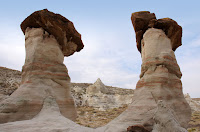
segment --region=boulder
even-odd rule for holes
[[[143,38],[143,34],[145,33],[148,28],[152,28],[161,29],[164,31],[168,38],[170,38],[172,47],[172,50],[175,51],[178,47],[182,45],[182,40],[181,42],[182,34],[182,27],[175,21],[169,18],[165,18],[159,19],[157,21],[155,14],[148,11],[142,11],[140,12],[136,12],[132,14],[131,18],[133,26],[135,30],[137,46],[138,50],[141,52],[141,41]]]
[[[81,39],[81,35],[78,33],[73,24],[73,23],[61,15],[60,14],[56,14],[47,10],[48,9],[44,9],[44,10],[37,11],[33,13],[24,20],[21,24],[21,28],[24,34],[25,34],[26,30],[27,27],[32,28],[39,28],[41,27],[51,35],[53,35],[59,44],[64,56],[69,56],[76,52],[80,51],[84,47],[83,43]]]
[[[142,11],[133,13],[132,14],[131,18],[133,26],[135,31],[136,37],[137,47],[140,52],[141,52],[141,41],[143,37],[143,35],[145,32],[149,27],[148,28],[149,22],[153,19],[157,20],[156,19],[156,17],[154,13],[150,13],[149,11]]]
[[[149,22],[149,27],[152,28],[162,29],[164,31],[168,38],[170,38],[172,47],[172,50],[175,51],[178,47],[182,45],[182,27],[180,25],[179,26],[177,22],[172,19],[168,18],[164,18],[160,19],[157,19],[159,20],[154,19]]]

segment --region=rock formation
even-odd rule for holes
[[[131,103],[134,92],[134,90],[132,89],[128,89],[115,87],[109,86],[104,85],[100,79],[97,79],[97,80],[94,84],[90,83],[71,83],[71,96],[72,94],[74,100],[77,107],[88,106],[93,107],[97,110],[105,110],[109,109],[122,107]],[[19,87],[21,80],[21,72],[19,71],[6,68],[0,67],[0,74],[1,72],[0,81],[0,101],[8,97]],[[106,93],[101,91],[102,87],[103,87],[107,92]],[[92,92],[92,91],[96,91],[97,92]],[[93,90],[90,89],[92,88]]]
[[[81,126],[70,120],[66,118],[61,114],[59,109],[60,109],[55,98],[51,96],[47,96],[44,100],[43,109],[42,107],[41,112],[32,119],[28,120],[13,122],[6,123],[4,124],[0,124],[0,131],[3,132],[21,132],[19,131],[28,132],[94,132],[94,131],[94,129]],[[103,132],[101,131],[95,131],[96,132]]]
[[[48,96],[52,96],[56,101],[59,107],[61,114],[66,117],[74,121],[76,117],[76,112],[73,99],[70,93],[70,78],[66,67],[63,63],[64,59],[64,56],[68,56],[73,54],[74,52],[79,51],[83,48],[83,43],[82,43],[80,34],[76,31],[72,23],[61,15],[52,13],[45,9],[46,10],[37,11],[32,14],[23,21],[21,25],[22,30],[25,35],[25,40],[26,56],[25,63],[22,70],[22,78],[20,87],[8,98],[2,101],[0,105],[0,123],[4,123],[14,121],[31,119],[35,116],[41,111],[44,101]]]
[[[115,117],[116,117],[122,112],[127,108],[123,107],[118,109],[112,109],[114,110],[109,109],[105,111],[100,111],[101,108],[92,106],[88,107],[85,102],[83,102],[83,97],[88,97],[84,95],[86,95],[86,90],[89,86],[94,84],[88,83],[71,83],[72,88],[71,86],[72,95],[75,101],[75,103],[78,107],[77,112],[78,117],[75,121],[85,126],[89,126],[95,128],[99,127],[97,126],[102,126]],[[1,79],[3,82],[0,89],[1,92],[4,97],[9,97],[9,94],[14,92],[13,91],[18,88],[16,86],[13,90],[13,88],[10,82],[5,80],[10,80],[9,78],[11,77],[14,83],[18,83],[21,77],[21,72],[19,71],[14,70],[2,67],[0,67]],[[199,116],[198,116],[200,109],[200,103],[199,99],[195,98],[190,98],[189,94],[184,95],[193,112],[193,117],[190,122],[189,124],[190,130],[194,128],[199,125],[198,120],[199,122]],[[109,89],[107,96],[113,96],[112,101],[115,97],[120,96],[124,99],[124,95],[129,96],[133,95],[133,91],[132,91],[128,89],[116,88],[117,87],[106,86],[107,89]],[[158,113],[159,112],[155,112],[153,119],[155,120],[154,130],[164,129],[164,123],[160,123],[160,117],[158,121],[155,117]],[[139,125],[136,125],[128,127],[127,131],[147,131],[143,126]],[[162,111],[162,110],[166,111],[171,110],[161,103],[158,106],[156,111],[158,111],[158,109],[162,108],[161,113],[166,113]],[[110,109],[111,108],[115,106],[117,106],[124,100],[116,100],[116,105],[109,104],[107,105]],[[170,119],[175,120],[171,112],[165,112],[168,113],[169,118],[163,117],[166,119],[163,121],[167,120],[171,122]],[[18,126],[16,126],[13,124],[17,124],[17,122],[15,123],[8,123],[13,125],[14,125],[13,132],[14,130],[18,128],[18,130],[24,130]],[[124,103],[130,104],[126,101],[130,99],[126,99]],[[43,118],[41,113],[39,118]],[[21,127],[23,127],[23,123],[21,121]],[[98,99],[101,99],[99,95],[98,94]],[[46,114],[45,117],[46,119],[48,114]],[[174,125],[176,124],[176,126],[178,122],[175,122]],[[27,129],[27,131],[32,129],[31,128]],[[8,129],[4,131],[8,131],[10,129],[6,128]],[[35,124],[35,127],[37,127],[37,124]],[[5,126],[9,127],[9,124]],[[1,100],[1,95],[0,97],[0,102]],[[56,127],[56,124],[53,126]],[[55,128],[53,129],[57,129],[59,128]],[[84,100],[87,100],[87,98],[85,99]],[[49,108],[44,108],[47,109]],[[52,116],[48,117],[49,118]],[[26,122],[25,120],[24,123]]]
[[[165,129],[171,131],[185,131],[191,116],[191,110],[182,93],[181,72],[176,60],[174,53],[175,49],[181,45],[180,40],[180,27],[175,21],[168,19],[157,20],[148,12],[138,12],[132,15],[132,21],[135,29],[137,38],[137,31],[140,31],[137,40],[138,46],[141,48],[142,62],[140,79],[137,84],[132,103],[129,106],[122,114],[103,127],[93,129],[80,126],[67,118],[73,119],[75,114],[73,113],[74,107],[72,99],[70,96],[69,87],[69,77],[66,68],[63,64],[63,59],[65,54],[63,54],[66,50],[62,48],[63,45],[51,33],[42,27],[36,27],[26,28],[25,32],[26,40],[26,48],[27,54],[25,64],[23,68],[22,79],[22,83],[18,90],[11,95],[8,99],[4,100],[0,107],[0,121],[5,122],[19,120],[29,119],[31,120],[4,123],[6,124],[0,124],[1,131],[15,131],[17,130],[30,132],[35,131],[43,131],[47,132],[54,131],[72,132],[76,131],[91,132],[105,132],[140,131],[144,131],[165,132]],[[98,86],[97,89],[106,93],[109,92],[99,80],[94,85],[88,88],[87,93],[100,94],[102,94],[95,89],[95,85]],[[66,56],[73,54],[73,53],[78,46],[71,45],[74,47],[67,50]],[[52,25],[52,23],[44,18],[44,22],[47,27]]]
[[[119,131],[123,131],[130,126],[141,125],[149,131],[152,131],[155,121],[153,118],[158,105],[159,100],[166,102],[166,107],[170,108],[175,118],[181,127],[187,128],[190,118],[191,114],[191,110],[182,93],[181,72],[175,57],[174,50],[182,44],[174,42],[180,42],[180,38],[176,38],[182,36],[179,34],[181,30],[180,27],[177,23],[170,19],[161,19],[166,22],[161,22],[155,19],[154,15],[148,12],[137,12],[132,14],[132,20],[134,28],[136,32],[136,38],[137,36],[137,31],[144,32],[140,38],[142,42],[138,44],[141,49],[142,62],[140,79],[137,84],[134,92],[133,101],[125,111],[119,116],[108,124],[106,130],[110,131],[114,128]],[[152,26],[145,26],[148,25],[155,25],[157,24],[152,24],[151,19],[156,23],[157,21],[159,24],[159,28]],[[180,28],[180,31],[176,30]],[[173,32],[175,30],[178,32]],[[162,114],[167,114],[166,112]]]
[[[143,39],[143,35],[146,31],[148,28],[152,28],[161,29],[164,31],[167,36],[167,37],[171,39],[172,50],[175,51],[176,49],[177,48],[182,45],[181,39],[182,35],[182,30],[181,26],[178,25],[177,22],[169,18],[158,19],[157,21],[155,14],[148,11],[140,11],[142,12],[137,12],[133,13],[131,19],[132,19],[132,23],[135,30],[137,46],[138,50],[141,52],[141,45],[142,47],[141,40]]]
[[[97,80],[94,84],[89,86],[86,90],[86,94],[83,97],[83,101],[86,107],[87,106],[91,106],[95,108],[103,111],[108,109],[121,107],[124,105],[130,104],[132,101],[133,94],[133,90],[129,89],[126,89],[124,90],[126,94],[124,94],[119,92],[113,91],[113,89],[105,86],[100,79],[97,79]],[[117,91],[120,91],[120,89],[118,88],[119,90]]]
[[[190,105],[192,112],[199,111],[200,111],[200,101],[196,101],[196,100],[191,98],[189,94],[185,94],[184,96],[189,105]]]
[[[153,131],[151,132],[187,132],[187,130],[180,126],[179,122],[177,121],[175,117],[176,117],[173,113],[171,109],[166,106],[165,102],[164,102],[161,100],[158,101],[158,106],[154,116],[153,118],[155,121],[155,125],[154,123]]]
[[[43,10],[34,12],[21,23],[21,28],[24,34],[25,34],[26,30],[27,27],[34,28],[39,28],[41,27],[47,32],[51,35],[53,35],[59,44],[64,56],[69,56],[73,54],[74,52],[82,50],[84,46],[81,39],[81,35],[78,33],[74,27],[73,23],[64,17],[59,14],[54,14],[54,13],[49,11],[46,9]]]

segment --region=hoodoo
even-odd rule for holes
[[[127,131],[132,132],[136,131],[147,132],[185,132],[191,115],[191,110],[183,95],[181,79],[182,74],[176,60],[174,52],[181,44],[182,28],[173,20],[169,18],[160,19],[156,19],[155,14],[146,11],[133,13],[131,18],[136,34],[137,48],[141,52],[142,62],[140,78],[134,91],[132,102],[124,112],[106,125],[102,127],[94,129],[81,126],[71,121],[75,119],[76,115],[74,103],[69,91],[70,79],[67,70],[63,62],[64,56],[72,55],[75,51],[79,51],[83,46],[79,33],[74,28],[72,23],[68,20],[57,14],[52,13],[46,10],[42,10],[34,13],[26,19],[21,26],[25,34],[26,58],[22,73],[22,82],[20,87],[7,99],[3,100],[0,109],[0,123],[9,122],[11,123],[0,124],[0,128],[4,131],[16,131],[16,130],[32,132],[39,131],[59,131],[64,132],[68,131],[77,132],[122,132]],[[88,94],[92,93],[94,94],[104,93],[108,92],[99,79],[95,84],[87,89]],[[18,120],[23,120],[25,121],[11,122]],[[96,84],[97,88],[94,88]]]
[[[165,122],[165,123],[160,126],[163,126],[163,130],[168,131],[187,128],[190,118],[191,114],[191,110],[183,95],[182,88],[181,78],[182,74],[176,60],[174,52],[177,47],[181,45],[182,28],[173,20],[169,18],[159,19],[157,20],[154,14],[147,11],[133,13],[131,18],[136,34],[137,45],[138,49],[141,53],[142,61],[140,79],[137,83],[133,98],[133,102],[129,106],[121,115],[109,123],[106,130],[110,131],[114,128],[119,131],[123,131],[127,128],[131,129],[135,126],[140,126],[142,131],[144,128],[145,130],[152,131],[154,125],[159,124],[158,120],[161,119],[160,123],[163,123],[163,117],[167,117],[168,115],[173,116],[169,118],[170,123]],[[159,112],[161,108],[159,102],[163,103],[165,109],[170,110],[171,114],[163,112],[163,115],[156,113],[156,108]],[[176,122],[178,127],[174,127],[169,125],[172,122]],[[158,131],[162,129],[160,127]],[[162,116],[160,118],[157,116]],[[164,127],[166,125],[168,127]]]
[[[45,99],[50,96],[55,99],[58,105],[62,115],[74,121],[76,117],[76,112],[73,99],[70,93],[70,79],[67,68],[63,63],[64,59],[64,56],[69,56],[82,49],[83,45],[80,34],[75,29],[72,22],[60,15],[49,11],[46,9],[43,10],[37,11],[30,15],[22,22],[21,27],[22,30],[25,35],[25,40],[26,56],[25,63],[22,69],[22,79],[20,87],[7,99],[2,102],[0,106],[0,123],[4,123],[14,121],[31,119],[38,114],[41,110]]]

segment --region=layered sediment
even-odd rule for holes
[[[132,102],[124,112],[105,126],[95,129],[87,128],[80,126],[72,121],[76,115],[72,98],[71,98],[69,89],[70,79],[68,75],[66,67],[63,64],[64,52],[62,46],[63,46],[54,35],[45,30],[45,27],[27,27],[25,32],[26,40],[26,52],[27,52],[25,64],[23,67],[22,76],[22,85],[9,98],[4,100],[0,107],[0,122],[6,122],[29,119],[28,121],[14,122],[4,124],[0,124],[0,127],[4,130],[16,131],[15,126],[18,130],[33,131],[38,131],[42,130],[47,131],[64,131],[111,132],[115,131],[119,132],[126,131],[151,131],[155,132],[176,131],[186,131],[191,114],[191,110],[183,95],[181,79],[182,74],[176,60],[174,52],[177,47],[181,45],[180,41],[182,28],[173,20],[168,18],[160,20],[156,20],[154,14],[148,17],[149,12],[138,12],[132,14],[132,21],[137,35],[138,30],[141,38],[137,38],[138,49],[141,53],[142,58],[142,62],[140,79],[137,83]],[[99,92],[93,87],[89,87],[87,93],[99,94]],[[97,89],[104,93],[108,92],[103,85]],[[66,56],[73,54],[76,50],[68,50],[71,52],[67,52]],[[72,44],[73,49],[77,47]],[[52,25],[47,22],[47,26]],[[46,113],[52,113],[50,115]],[[26,129],[24,126],[26,123]]]
[[[154,119],[156,109],[159,107],[159,102],[162,101],[166,105],[166,109],[170,109],[173,115],[172,119],[176,120],[178,125],[180,125],[180,127],[187,128],[191,115],[191,110],[183,95],[182,88],[181,78],[182,74],[176,60],[175,56],[174,51],[180,44],[176,45],[174,43],[174,39],[178,40],[181,38],[177,38],[177,32],[170,32],[177,29],[175,28],[180,26],[178,25],[174,27],[171,23],[171,19],[165,19],[167,22],[159,25],[159,28],[153,27],[148,26],[150,20],[159,21],[155,20],[155,15],[148,12],[138,12],[132,14],[132,20],[134,28],[136,32],[136,38],[139,28],[141,32],[145,32],[140,36],[139,40],[141,39],[140,43],[136,42],[139,46],[138,50],[141,51],[142,61],[140,79],[137,84],[134,92],[133,101],[123,113],[107,125],[107,131],[110,131],[114,128],[119,131],[123,131],[127,128],[131,129],[137,126],[142,126],[139,128],[143,129],[143,128],[149,131],[153,131],[153,126],[159,121]],[[148,21],[145,24],[141,26],[143,20]],[[168,23],[170,28],[166,28],[166,23]],[[155,119],[163,119],[158,117]],[[171,35],[167,34],[169,31]],[[164,115],[169,113],[163,113]],[[174,131],[176,131],[175,128],[174,126]],[[179,37],[182,35],[178,35]]]
[[[70,30],[76,31],[73,26],[69,26],[71,22],[60,15],[52,15],[55,14],[47,10],[43,10],[34,13],[24,20],[21,25],[22,29],[25,34],[25,40],[26,56],[25,63],[22,69],[22,78],[20,87],[8,98],[2,101],[0,107],[0,123],[12,122],[13,121],[32,119],[35,116],[41,111],[44,101],[48,96],[52,96],[56,101],[59,107],[61,114],[67,118],[74,120],[76,119],[76,112],[74,102],[70,92],[70,79],[67,68],[63,63],[64,59],[64,56],[68,56],[72,54],[78,50],[77,48],[79,44],[75,43],[76,41],[73,42],[73,39],[63,44],[59,42],[61,40],[51,31],[59,31],[63,28],[55,25],[63,25],[67,21],[68,25],[66,26],[71,34]],[[58,32],[61,36],[64,34],[63,39],[67,39],[66,33],[68,33],[66,28],[65,33]],[[70,46],[75,48],[69,48],[65,46]],[[34,21],[39,25],[34,25]],[[76,37],[77,32],[73,33]],[[52,26],[50,23],[53,23],[53,28]],[[79,35],[79,42],[81,39]],[[68,49],[63,51],[66,47]],[[48,31],[44,29],[49,29]]]

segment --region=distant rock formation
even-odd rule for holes
[[[14,91],[19,87],[21,80],[21,72],[20,72],[16,70],[12,70],[4,67],[0,67],[0,94],[3,95],[11,95],[13,92]]]
[[[100,79],[96,79],[98,80],[92,85],[86,88],[86,93],[83,97],[84,106],[91,106],[100,110],[104,110],[103,111],[108,109],[121,107],[124,105],[130,104],[132,101],[133,94],[133,90],[129,89],[124,89],[124,93],[126,93],[127,94],[120,93],[120,89],[119,88],[114,90],[113,88],[109,88],[104,85]]]
[[[37,11],[32,14],[23,21],[21,25],[22,30],[25,34],[25,40],[26,56],[25,63],[22,69],[22,78],[20,87],[8,98],[2,101],[0,107],[0,123],[12,122],[13,121],[32,119],[35,116],[41,111],[44,101],[48,96],[52,96],[56,101],[58,105],[62,115],[72,120],[76,120],[76,112],[73,99],[70,92],[70,79],[67,68],[63,63],[64,59],[64,56],[68,56],[73,54],[74,52],[79,51],[83,48],[83,43],[82,43],[80,34],[76,30],[71,22],[59,14],[55,14],[46,10]]]
[[[97,80],[94,84],[90,83],[71,83],[71,96],[72,94],[74,100],[77,107],[86,106],[90,106],[95,108],[96,109],[101,110],[105,110],[115,108],[122,107],[131,103],[134,92],[134,90],[130,89],[121,88],[109,86],[104,85],[100,79],[97,79]],[[0,67],[0,74],[1,72],[0,81],[1,79],[0,88],[0,101],[5,99],[9,97],[19,86],[21,81],[21,72],[16,70],[8,69],[9,68]],[[103,93],[102,88],[107,91],[108,92],[104,92]]]
[[[89,86],[86,90],[86,94],[92,95],[107,94],[108,94],[109,91],[108,90],[105,86],[100,79],[99,77],[96,82],[92,85]]]
[[[136,38],[138,29],[142,31],[141,43],[138,43],[139,47],[141,46],[141,50],[142,62],[140,79],[137,84],[134,92],[133,101],[123,113],[115,119],[106,125],[106,130],[110,131],[114,129],[120,131],[125,131],[129,126],[140,125],[149,131],[152,131],[153,127],[156,122],[153,118],[156,110],[159,104],[160,99],[166,103],[166,107],[172,111],[174,117],[180,126],[181,127],[187,128],[191,115],[191,110],[183,95],[182,90],[182,84],[180,79],[182,74],[176,60],[174,50],[182,44],[174,42],[179,42],[180,38],[179,29],[181,30],[180,26],[177,23],[170,19],[161,19],[166,22],[159,23],[159,28],[155,27],[147,26],[150,19],[154,19],[154,15],[148,12],[137,12],[132,14],[132,20],[134,28],[136,32]],[[148,18],[147,22],[143,22],[145,20]],[[172,31],[177,30],[177,33]],[[143,30],[143,26],[146,26]],[[164,115],[168,113],[163,113]]]
[[[189,105],[190,105],[192,112],[199,111],[200,111],[200,101],[196,101],[196,100],[191,98],[189,94],[185,94],[184,96]]]

